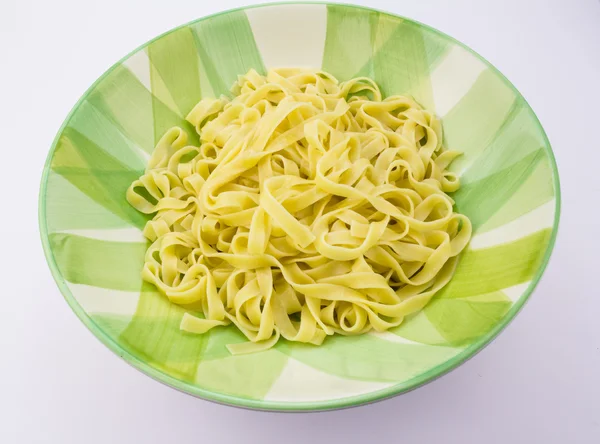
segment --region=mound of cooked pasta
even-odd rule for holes
[[[145,226],[144,235],[152,242],[147,251],[142,276],[169,299],[195,313],[182,316],[181,329],[195,334],[233,323],[250,341],[227,346],[233,355],[271,348],[280,338],[319,345],[330,334],[354,335],[397,327],[406,316],[419,310],[452,278],[458,256],[471,238],[470,219],[453,211],[453,200],[447,193],[458,189],[459,178],[446,167],[461,153],[443,149],[441,121],[410,98],[396,95],[383,99],[376,84],[366,77],[340,82],[326,72],[295,69],[276,69],[263,76],[252,70],[240,78],[232,90],[232,98],[202,99],[186,117],[200,135],[200,146],[187,145],[188,135],[180,128],[171,128],[160,140],[149,161],[146,173],[131,185],[126,196],[131,205],[143,213],[155,215]]]

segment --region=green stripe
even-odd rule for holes
[[[359,11],[348,6],[328,5],[327,32],[322,67],[343,81],[358,76],[366,76],[373,77],[380,87],[384,95],[405,94],[411,95],[424,106],[434,110],[434,104],[430,80],[430,72],[448,50],[448,44],[439,37],[415,24],[383,13]]]
[[[464,183],[458,191],[454,193],[453,198],[455,199],[457,211],[466,215],[470,218],[475,232],[501,208],[527,180],[540,162],[547,161],[545,151],[541,148],[529,154],[519,161],[504,169],[474,182]]]
[[[124,165],[133,170],[143,170],[146,163],[138,149],[132,141],[128,140],[116,125],[108,119],[92,105],[87,101],[82,102],[77,111],[69,121],[69,126],[84,136],[108,154],[116,159]]]
[[[244,342],[246,338],[233,326],[222,328],[216,328],[202,335],[189,334],[181,331],[179,327],[183,314],[189,310],[171,303],[146,283],[143,290],[135,314],[131,321],[118,339],[121,345],[135,355],[147,361],[153,366],[175,377],[192,382],[203,388],[230,394],[255,398],[260,398],[265,395],[284,367],[287,357],[274,350],[246,356],[231,356],[226,348],[226,344]]]
[[[374,48],[373,69],[376,80],[385,96],[397,94],[410,94],[423,106],[428,109],[435,109],[430,77],[431,70],[448,50],[448,43],[420,26],[408,21],[402,21],[384,14],[380,14],[377,26],[374,32]]]
[[[138,212],[125,201],[125,194],[127,189],[133,181],[143,174],[143,170],[133,170],[110,155],[74,129],[67,127],[63,132],[57,144],[51,165],[52,170],[61,175],[89,197],[122,219],[137,227],[143,227],[148,217]],[[102,226],[99,220],[98,226]]]
[[[211,58],[211,56],[204,48],[196,36],[198,51],[200,55],[201,63],[200,71],[201,85],[203,91],[211,90],[213,97],[217,97],[221,95],[231,96],[230,89],[233,83],[228,84],[220,75],[214,62]]]
[[[63,233],[49,234],[49,242],[56,262],[62,276],[70,283],[91,285],[97,287],[128,291],[139,291],[141,283],[140,275],[144,260],[147,243],[137,243],[115,242],[94,239]]]
[[[283,370],[288,359],[286,355],[277,350],[272,349],[254,354],[234,356],[229,356],[216,360],[202,360],[199,364],[196,376],[196,384],[206,389],[221,393],[257,399],[262,399],[268,392]]]
[[[119,342],[119,337],[127,327],[131,321],[131,316],[126,315],[104,314],[94,314],[89,315],[100,329],[114,340]]]
[[[545,229],[515,241],[488,248],[476,250],[469,250],[461,256],[457,270],[450,283],[437,294],[435,298],[462,298],[481,295],[501,290],[531,280],[539,266],[545,254],[552,230]]]
[[[404,382],[433,367],[449,359],[459,353],[460,349],[427,345],[408,344],[392,342],[368,335],[352,336],[342,336],[336,335],[327,338],[323,344],[317,347],[310,345],[281,341],[276,345],[276,349],[316,369],[346,378],[385,382]]]
[[[437,297],[425,307],[424,312],[426,316],[448,343],[457,346],[464,345],[481,337],[487,333],[502,320],[513,303],[499,291],[491,295],[482,295],[482,300],[470,299],[452,299]],[[493,302],[486,300],[492,296]]]
[[[197,135],[193,127],[181,118],[186,116],[201,98],[199,67],[199,55],[196,47],[194,35],[189,27],[183,27],[149,44],[147,50],[151,65],[151,85],[153,96],[154,137],[156,142],[162,137],[167,130],[174,126],[180,126],[187,130],[190,139],[189,143],[195,145],[199,144]],[[173,101],[179,111],[179,115],[174,114],[170,109],[162,104]]]
[[[87,100],[122,131],[127,137],[147,152],[151,152],[154,148],[152,102],[151,94],[128,69],[121,65],[116,67],[96,87],[90,94]]]
[[[164,121],[159,122],[161,127],[165,128],[163,132],[172,126],[178,125],[186,129],[192,135],[191,126],[184,121],[183,117],[178,115],[150,93],[126,67],[121,65],[114,68],[96,87],[90,94],[87,99],[97,110],[118,127],[123,134],[148,153],[152,152],[155,146],[154,115],[160,115]]]
[[[216,95],[229,94],[229,90],[239,75],[244,74],[252,68],[261,73],[266,72],[260,53],[258,49],[247,17],[244,11],[234,11],[227,14],[213,17],[207,21],[203,21],[190,25],[196,37],[196,41],[201,61],[201,69],[204,73],[204,77],[209,79],[211,88]]]
[[[158,98],[152,96],[152,103],[155,122],[154,127],[154,135],[155,145],[161,139],[168,130],[174,127],[178,127],[184,129],[188,136],[188,141],[186,142],[190,145],[199,146],[199,137],[193,126],[182,118],[176,115],[166,108]]]
[[[479,227],[479,232],[485,232],[503,225],[513,220],[550,201],[554,198],[555,193],[552,175],[552,170],[548,158],[544,158],[522,185],[499,210],[483,224]],[[544,222],[549,226],[552,221],[539,221]]]
[[[166,372],[172,376],[180,379],[192,382],[206,341],[206,335],[191,335],[181,332],[179,326],[182,317],[186,310],[179,306],[169,302],[167,298],[161,295],[149,284],[144,283],[143,288],[134,317],[125,330],[120,336],[119,341],[123,347],[139,358],[144,360],[154,367]]]
[[[327,19],[326,38],[322,66],[323,70],[332,74],[340,80],[346,80],[358,76],[373,76],[373,67],[372,58],[373,52],[372,31],[373,25],[377,22],[379,13],[372,11],[359,10],[347,6],[327,5]]]
[[[171,97],[182,114],[187,114],[201,98],[199,70],[199,59],[192,31],[188,26],[176,30],[149,44],[147,51],[152,66],[151,73],[152,93],[160,99],[164,93]],[[156,75],[160,76],[161,82],[156,82]],[[163,85],[167,87],[167,91],[160,90]]]
[[[389,330],[392,333],[410,340],[424,344],[437,345],[442,345],[446,343],[446,339],[442,336],[433,324],[429,320],[422,310],[421,311],[413,315],[407,317],[400,326]]]
[[[502,170],[519,161],[536,150],[543,149],[545,144],[544,137],[535,122],[534,117],[530,109],[523,100],[519,99],[512,108],[502,125],[497,132],[493,140],[469,166],[467,171],[462,175],[461,179],[464,183],[477,181],[495,172]]]
[[[45,201],[46,209],[46,222],[49,233],[63,230],[101,228],[105,229],[131,227],[131,224],[114,214],[82,192],[75,186],[62,176],[50,170],[48,176],[48,182]]]
[[[442,120],[445,136],[445,140],[449,148],[463,152],[465,155],[453,162],[452,170],[459,171],[469,162],[478,157],[482,152],[494,139],[496,135],[512,111],[515,99],[515,94],[496,73],[489,69],[485,69],[480,75],[469,91],[449,112]]]

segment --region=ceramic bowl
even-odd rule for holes
[[[191,22],[164,34],[138,48],[110,68],[87,91],[67,117],[52,146],[42,177],[40,200],[40,229],[48,263],[65,299],[85,325],[111,350],[147,375],[187,393],[226,404],[268,410],[318,410],[354,406],[411,390],[458,366],[485,346],[513,319],[536,286],[549,259],[557,229],[560,199],[556,166],[547,137],[533,111],[515,87],[487,61],[462,44],[436,30],[411,20],[361,7],[326,4],[276,4],[229,11]],[[281,341],[272,349],[256,354],[231,356],[223,345],[244,340],[234,327],[214,329],[203,336],[185,334],[178,329],[184,310],[168,301],[142,281],[140,275],[146,244],[141,232],[147,218],[128,205],[124,194],[130,183],[141,175],[158,138],[173,125],[189,128],[183,117],[202,98],[226,93],[240,73],[284,66],[320,68],[342,80],[361,75],[376,79],[384,94],[408,94],[442,118],[446,146],[465,152],[451,167],[461,175],[462,188],[454,194],[457,210],[471,218],[475,232],[451,282],[420,312],[384,334],[329,338],[319,347]]]

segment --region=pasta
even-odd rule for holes
[[[154,215],[143,230],[150,242],[142,272],[143,279],[155,285],[170,301],[198,314],[184,314],[180,329],[200,335],[217,326],[234,324],[249,341],[226,346],[233,355],[271,348],[279,339],[320,345],[329,334],[355,335],[398,327],[406,316],[420,310],[452,278],[459,254],[471,239],[470,219],[453,211],[453,200],[447,193],[458,190],[460,179],[446,168],[461,153],[442,148],[442,128],[439,120],[407,96],[383,97],[377,85],[366,76],[341,83],[325,72],[296,69],[274,69],[263,76],[252,70],[240,77],[232,89],[232,98],[202,99],[186,117],[200,135],[200,146],[187,145],[188,134],[180,128],[172,128],[160,139],[143,175],[130,186],[125,197],[140,212]]]

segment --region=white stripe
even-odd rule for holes
[[[140,292],[129,292],[102,288],[81,284],[75,284],[66,282],[74,297],[85,312],[89,314],[98,313],[121,315],[134,315],[136,311],[140,295]]]
[[[551,227],[554,219],[555,203],[554,199],[524,215],[506,224],[486,232],[473,236],[470,243],[470,248],[474,250],[490,247],[518,240],[545,228]]]
[[[525,292],[530,285],[531,281],[527,282],[503,289],[502,291],[513,303],[517,301]]]
[[[441,116],[446,115],[469,91],[479,76],[485,68],[485,64],[461,47],[454,45],[443,60],[437,65],[431,74],[431,83],[436,113]]]
[[[147,163],[151,157],[151,154],[147,152],[140,147],[136,145],[134,146],[137,148],[138,152],[139,155],[142,156],[143,160]]]
[[[393,382],[375,382],[347,379],[318,370],[302,363],[290,357],[281,373],[263,400],[270,401],[309,402],[336,399],[359,395],[376,391],[395,385]]]
[[[325,5],[295,5],[293,14],[288,14],[290,5],[278,5],[265,8],[256,8],[245,10],[252,29],[256,43],[266,68],[283,67],[294,67],[321,68],[325,43],[327,23],[327,10]]]
[[[75,235],[104,241],[127,242],[146,242],[146,238],[143,236],[142,231],[134,227],[130,227],[126,228],[104,229],[74,229],[58,231],[58,233],[62,233]]]
[[[380,339],[392,342],[405,344],[416,345],[424,345],[422,344],[405,338],[386,331],[387,332],[370,332],[369,335],[376,337]]]
[[[123,65],[128,68],[143,85],[150,91],[152,90],[151,84],[150,67],[150,62],[147,53],[142,49],[131,56],[123,62]]]

